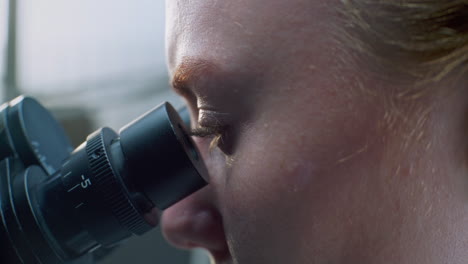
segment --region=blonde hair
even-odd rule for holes
[[[357,54],[365,55],[385,70],[409,77],[417,83],[437,82],[453,75],[459,76],[468,75],[468,0],[347,0],[342,0],[345,7],[343,14],[345,18],[345,31],[342,35],[347,37],[348,46],[358,51]]]

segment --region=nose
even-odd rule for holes
[[[228,257],[229,253],[224,231],[222,218],[220,212],[215,205],[210,184],[207,187],[188,197],[169,208],[165,210],[161,218],[161,225],[163,234],[168,241],[175,246],[184,249],[199,248],[203,248],[209,251],[215,259],[223,259]]]

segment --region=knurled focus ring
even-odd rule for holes
[[[122,185],[115,174],[111,166],[107,152],[105,147],[103,131],[102,130],[90,137],[87,141],[86,149],[91,171],[94,176],[95,182],[99,191],[103,194],[105,200],[110,207],[114,215],[122,225],[126,227],[131,232],[138,235],[145,233],[149,229],[148,225],[132,203]]]

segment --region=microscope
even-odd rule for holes
[[[155,211],[160,212],[206,185],[207,170],[202,159],[179,114],[169,103],[164,103],[128,124],[116,132],[109,128],[102,128],[89,135],[81,145],[73,149],[64,131],[48,110],[33,98],[21,96],[0,106],[0,264],[91,264],[95,262],[94,254],[112,248],[134,235],[141,235],[154,228],[145,219],[145,215]]]

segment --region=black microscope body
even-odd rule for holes
[[[141,235],[154,227],[145,221],[145,214],[159,212],[206,185],[204,179],[207,173],[205,166],[197,149],[188,135],[183,121],[171,105],[165,102],[127,125],[117,133],[108,128],[102,128],[89,135],[84,143],[73,149],[63,129],[48,111],[35,100],[28,97],[19,97],[0,107],[0,264],[59,264],[64,263],[89,264],[94,263],[94,254],[114,247],[132,235]]]

